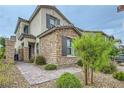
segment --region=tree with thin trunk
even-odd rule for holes
[[[115,42],[112,38],[106,37],[104,35],[97,33],[99,34],[87,34],[80,36],[82,37],[77,37],[73,40],[73,44],[72,44],[75,51],[75,54],[80,57],[80,60],[81,58],[84,65],[83,66],[85,74],[85,84],[88,85],[88,74],[89,72],[88,72],[90,68],[90,80],[91,84],[93,84],[93,72],[96,71],[100,70],[103,66],[108,65],[109,65],[110,59],[110,53]]]

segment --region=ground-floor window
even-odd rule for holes
[[[71,55],[74,56],[74,50],[72,46],[72,38],[67,37],[63,36],[62,37],[62,55],[65,56]]]

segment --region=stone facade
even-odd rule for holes
[[[30,61],[29,60],[29,48],[28,47],[24,47],[23,50],[23,58],[25,59],[22,59],[26,62]]]
[[[57,40],[56,42],[57,38],[57,33],[55,32],[56,33],[52,33],[46,36],[41,38],[40,41],[40,54],[44,56],[46,59],[47,63],[52,63],[57,64],[57,51],[56,53],[57,48],[56,50],[57,44]]]
[[[60,65],[67,64],[71,64],[77,62],[78,58],[75,56],[62,56],[62,35],[72,38],[79,36],[75,30],[71,28],[66,28],[64,29],[57,29],[51,33],[44,36],[40,38],[40,45],[41,43],[40,48],[41,53],[40,51],[40,53],[46,58],[47,62],[48,63],[52,63]]]
[[[18,54],[19,58],[19,62],[20,61],[28,62],[29,60],[29,48],[28,47],[24,47],[20,49],[19,50],[19,56]]]
[[[6,39],[5,42],[5,47],[6,45],[5,50],[5,62],[14,62],[14,60],[15,48],[14,49],[15,41],[12,39]]]
[[[23,49],[21,49],[23,48],[19,49],[19,54],[18,57],[19,55],[19,60],[22,61],[23,61]]]

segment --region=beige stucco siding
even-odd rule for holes
[[[41,8],[41,25],[42,23],[41,31],[45,31],[49,29],[46,28],[46,14],[52,15],[53,16],[59,19],[60,20],[60,24],[61,26],[68,25],[70,24],[58,14],[55,10],[46,8]]]
[[[33,36],[38,36],[41,32],[41,27],[42,29],[41,25],[42,27],[41,20],[41,10],[40,10],[30,23],[30,34],[35,35]]]
[[[46,28],[46,14],[49,14],[59,19],[60,19],[60,24],[61,26],[65,25],[69,25],[69,23],[58,14],[55,10],[46,8],[41,8],[40,10],[30,23],[30,34],[34,34],[32,35],[37,36],[43,32],[49,29]]]
[[[19,36],[23,33],[25,33],[23,31],[25,30],[23,30],[25,25],[30,25],[28,23],[24,22],[20,22],[20,24],[17,30],[16,37],[16,39],[15,48],[18,53],[18,49],[22,47],[21,46],[22,41],[18,40]]]

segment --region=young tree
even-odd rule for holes
[[[85,83],[87,86],[88,82],[88,71],[89,67],[90,69],[91,75],[90,73],[91,78],[90,79],[92,85],[93,83],[93,71],[100,70],[103,66],[108,65],[109,65],[110,57],[109,55],[112,49],[112,47],[114,44],[114,40],[109,38],[104,38],[106,37],[101,34],[86,34],[84,35],[80,36],[82,37],[76,37],[73,41],[73,45],[72,43],[74,50],[75,48],[76,55],[80,57],[82,60],[84,64],[85,74]]]

